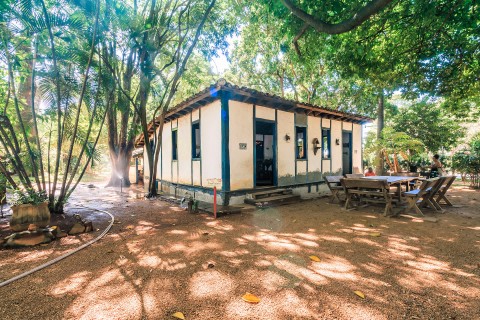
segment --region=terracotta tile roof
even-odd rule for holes
[[[182,116],[195,109],[219,99],[223,94],[227,94],[229,99],[287,111],[301,113],[330,119],[339,120],[356,123],[364,123],[374,120],[366,116],[331,109],[311,104],[284,98],[277,95],[262,92],[251,88],[238,86],[230,83],[223,79],[219,79],[217,83],[210,86],[183,101],[168,111],[165,117],[165,123]],[[136,140],[136,147],[143,146],[143,136],[141,133]],[[149,133],[153,134],[152,121],[149,125]],[[156,126],[160,118],[156,118]]]

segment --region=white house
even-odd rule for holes
[[[292,188],[294,193],[302,195],[327,191],[322,176],[326,174],[362,173],[362,124],[372,120],[367,117],[328,109],[233,85],[221,79],[214,85],[189,98],[168,112],[164,123],[157,178],[159,190],[179,196],[188,193],[203,201],[213,202],[213,186],[218,188],[218,204],[233,204],[242,202],[247,194],[263,188]],[[144,182],[150,181],[148,166],[144,165]],[[144,146],[143,135],[139,135],[136,142],[137,146]],[[153,129],[150,123],[150,133],[153,140]]]

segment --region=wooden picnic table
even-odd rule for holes
[[[389,185],[392,186],[396,186],[397,188],[397,196],[400,202],[402,201],[402,190],[401,185],[405,183],[407,190],[405,191],[408,191],[409,186],[410,182],[414,181],[419,179],[419,177],[405,176],[370,176],[366,177],[361,178],[363,179],[382,180],[386,180]]]

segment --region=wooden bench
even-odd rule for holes
[[[404,212],[414,209],[417,214],[421,216],[425,216],[424,215],[420,208],[422,207],[429,206],[438,211],[438,205],[435,200],[432,200],[442,184],[442,180],[438,178],[424,180],[419,188],[417,189],[402,193],[407,201],[407,207]]]
[[[354,197],[358,197],[359,204],[365,202],[385,204],[384,216],[386,216],[393,213],[392,203],[398,199],[394,199],[394,194],[390,193],[389,185],[385,179],[378,179],[346,178],[340,180],[345,189],[346,197],[345,209],[349,209]]]
[[[340,194],[344,194],[344,189],[340,182],[341,176],[324,176],[324,179],[328,187],[332,194],[330,198],[330,203],[333,203],[336,198],[341,204]]]
[[[447,192],[453,183],[456,180],[456,176],[445,176],[447,177],[442,177],[443,179],[442,184],[441,184],[437,193],[438,197],[437,197],[436,201],[439,205],[442,200],[443,200],[447,206],[453,206],[451,202],[445,196]]]

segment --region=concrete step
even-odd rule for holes
[[[282,205],[297,202],[301,199],[299,195],[288,194],[284,194],[282,195],[276,195],[268,197],[257,199],[250,199],[246,198],[244,201],[245,203],[263,207],[269,207]]]
[[[254,192],[247,194],[247,198],[252,199],[261,199],[275,196],[280,195],[285,195],[292,194],[292,189],[271,189],[273,190],[269,190]]]

